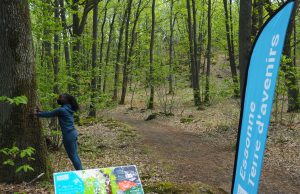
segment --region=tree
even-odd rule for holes
[[[115,101],[117,100],[118,96],[118,84],[119,80],[120,62],[122,46],[123,37],[125,24],[126,19],[127,15],[127,8],[123,15],[121,22],[122,20],[122,22],[120,26],[118,42],[116,58],[115,68],[114,77],[114,82],[113,95],[112,99]]]
[[[286,62],[283,64],[282,69],[284,73],[285,78],[288,91],[288,112],[292,112],[299,111],[300,109],[300,98],[297,74],[296,64],[296,60],[293,60],[292,53],[292,47],[291,45],[293,32],[296,26],[295,23],[296,9],[294,9],[292,15],[292,20],[291,18],[290,24],[288,28],[283,53],[287,58]],[[294,7],[298,7],[299,3],[300,2],[296,1],[296,6]]]
[[[90,0],[84,1],[84,7],[81,19],[79,16],[79,4],[80,4],[79,0],[73,0],[71,5],[73,14],[72,34],[74,39],[72,47],[73,48],[72,57],[72,66],[73,64],[72,71],[72,76],[75,81],[76,82],[71,84],[71,91],[77,95],[79,94],[79,84],[80,86],[79,80],[80,76],[79,75],[81,57],[80,56],[81,43],[80,39],[84,31],[84,27],[85,27],[88,16],[88,13],[92,10],[94,6],[97,6],[97,4],[95,5],[93,0]]]
[[[114,8],[114,12],[112,18],[112,20],[110,24],[109,37],[107,44],[106,57],[104,69],[103,87],[103,93],[106,93],[106,89],[107,73],[107,67],[109,63],[110,57],[111,43],[112,43],[114,28],[115,19],[117,14],[116,8]],[[119,0],[118,0],[118,4],[119,2]]]
[[[232,23],[231,13],[229,18],[228,5],[227,0],[223,0],[224,9],[225,13],[225,21],[226,33],[227,43],[227,47],[229,58],[231,72],[232,78],[234,85],[234,96],[237,97],[238,97],[240,93],[237,86],[238,86],[238,77],[235,58],[235,53],[233,39],[233,30],[231,29]],[[230,4],[230,11],[231,9],[231,2]]]
[[[186,3],[188,14],[188,19],[187,17],[188,23],[188,31],[189,43],[190,55],[191,67],[192,79],[192,83],[194,98],[194,102],[195,106],[199,106],[201,103],[200,93],[199,78],[199,73],[196,60],[195,53],[196,53],[194,47],[198,44],[194,44],[194,40],[196,40],[194,37],[195,33],[193,33],[192,22],[191,10],[190,5],[190,0],[187,0]]]
[[[66,12],[64,2],[66,0],[59,0],[59,2],[61,10],[61,15],[60,13],[62,23],[63,31],[64,49],[65,58],[66,64],[67,74],[70,78],[71,77],[70,60],[70,52],[68,40],[67,30],[68,26],[67,28],[66,16]],[[68,90],[70,93],[71,89],[71,85],[68,81]]]
[[[173,52],[174,48],[173,43],[174,31],[174,27],[176,20],[176,15],[174,16],[173,10],[174,4],[174,0],[171,0],[170,3],[170,10],[169,23],[170,29],[169,52],[169,86],[169,94],[173,94],[173,72]]]
[[[106,23],[107,17],[106,19],[107,15],[107,7],[110,0],[106,0],[104,8],[104,13],[103,20],[101,26],[100,48],[98,49],[100,50],[99,57],[100,69],[99,67],[100,71],[100,77],[98,81],[98,85],[97,87],[100,95],[101,93],[102,76],[103,60],[103,54],[104,38],[105,30],[104,28]]]
[[[153,58],[153,54],[155,30],[155,0],[152,0],[152,20],[151,24],[152,24],[151,32],[150,49],[150,68],[149,75],[150,93],[150,97],[148,105],[148,109],[153,109],[154,107],[154,71]]]
[[[98,30],[97,32],[98,26],[98,6],[94,6],[93,11],[93,36],[92,55],[92,74],[91,85],[92,89],[91,96],[91,102],[90,107],[89,116],[94,117],[96,117],[96,95],[97,97],[96,91],[97,87],[96,82],[96,72],[97,64],[96,66],[97,50],[97,38]],[[98,0],[94,0],[94,2],[96,5],[98,4]]]
[[[19,106],[11,104],[0,103],[0,148],[8,148],[14,145],[22,149],[29,147],[35,148],[35,153],[33,156],[36,160],[27,161],[23,159],[17,159],[14,166],[10,167],[1,165],[6,158],[1,155],[0,160],[0,182],[15,182],[28,181],[34,178],[41,173],[48,173],[48,169],[46,159],[47,154],[45,142],[42,136],[41,124],[37,118],[34,118],[33,112],[37,102],[36,90],[35,67],[31,29],[31,25],[28,1],[26,0],[16,1],[4,0],[0,2],[0,25],[1,23],[0,33],[1,37],[0,42],[0,56],[2,60],[0,62],[0,94],[5,96],[12,97],[24,95],[29,99],[28,104]],[[35,171],[15,173],[17,167],[25,164],[29,164]]]
[[[58,95],[59,93],[58,81],[59,67],[59,35],[57,31],[56,31],[54,35],[54,56],[53,61],[54,79],[54,83],[53,92]],[[60,18],[58,17],[60,16],[59,11],[59,0],[55,0],[54,3],[54,16],[55,20],[59,23]]]
[[[252,0],[243,0],[241,1],[240,2],[240,9],[239,18],[240,16],[239,25],[239,57],[240,77],[240,88],[241,96],[243,99],[243,94],[246,74],[246,70],[248,65],[249,55],[250,50],[251,46],[251,39],[252,19],[251,15],[252,5]]]
[[[211,43],[212,29],[211,16],[212,18],[211,11],[211,0],[208,0],[208,10],[207,14],[208,22],[208,34],[207,51],[207,55],[206,53],[207,61],[206,79],[205,94],[205,102],[208,103],[209,103],[210,97],[210,78],[211,60]]]
[[[121,104],[125,104],[125,99],[127,91],[127,87],[129,79],[129,71],[133,55],[134,47],[136,40],[136,29],[140,14],[145,7],[141,8],[142,1],[140,0],[138,2],[137,9],[135,15],[134,21],[133,22],[133,26],[131,32],[131,37],[129,49],[128,54],[128,58],[126,55],[126,50],[125,53],[125,58],[123,70],[123,76],[122,93],[120,103]],[[125,40],[125,46],[126,48],[126,44],[128,48],[128,42],[127,45]],[[128,35],[126,31],[126,36],[128,36]]]
[[[121,99],[119,103],[120,104],[125,104],[125,100],[127,88],[128,78],[128,53],[129,35],[129,28],[131,13],[132,1],[134,0],[128,0],[127,5],[127,15],[125,29],[125,54],[124,58],[123,75],[123,79],[122,90]]]

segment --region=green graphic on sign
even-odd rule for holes
[[[143,188],[140,180],[136,166],[124,166],[122,167],[116,167],[96,169],[77,171],[68,172],[54,173],[54,179],[55,193],[58,194],[144,194]]]

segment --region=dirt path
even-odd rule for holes
[[[216,141],[210,141],[201,137],[167,125],[159,121],[154,120],[150,121],[139,120],[123,113],[111,113],[110,116],[115,119],[126,123],[132,126],[140,133],[143,138],[142,145],[154,150],[154,162],[167,164],[172,170],[171,181],[178,182],[197,182],[199,181],[223,189],[228,192],[230,191],[234,153],[233,149],[228,149]],[[279,169],[264,169],[260,187],[260,193],[299,193],[299,183],[292,180],[284,173]]]

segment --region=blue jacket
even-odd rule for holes
[[[74,125],[74,118],[73,116],[74,112],[69,104],[66,104],[62,106],[61,107],[49,112],[38,112],[37,115],[39,117],[49,118],[52,117],[58,117],[60,126],[62,131],[64,141],[65,140],[72,140],[76,139],[78,135],[76,129]]]

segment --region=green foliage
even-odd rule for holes
[[[6,103],[18,105],[27,104],[28,102],[28,100],[26,96],[20,96],[12,98],[11,98],[4,96],[0,96],[0,102],[4,102]]]
[[[25,160],[29,162],[30,161],[34,160],[36,159],[32,157],[35,153],[35,149],[31,147],[28,147],[24,149],[20,149],[16,146],[14,145],[10,148],[4,148],[0,149],[0,153],[1,153],[7,157],[9,159],[6,159],[3,163],[3,165],[13,167],[17,166],[16,167],[16,173],[25,172],[25,173],[29,171],[34,171],[34,170],[29,164],[25,164],[18,166],[15,165],[17,164],[20,159]]]
[[[30,165],[26,164],[24,165],[23,165],[19,167],[16,169],[16,173],[18,173],[22,171],[26,173],[26,172],[30,171],[34,171],[34,170]]]
[[[120,62],[118,61],[119,68],[116,73],[117,53],[121,24],[126,20],[124,16],[128,1],[111,0],[108,4],[106,22],[103,28],[103,42],[101,42],[103,14],[99,14],[96,64],[95,74],[93,74],[91,63],[93,38],[92,37],[93,26],[91,13],[88,14],[82,34],[75,36],[73,30],[73,15],[77,11],[72,9],[72,1],[65,3],[66,23],[64,28],[62,21],[53,17],[54,10],[54,4],[41,0],[29,0],[32,18],[35,53],[37,67],[38,93],[39,99],[45,110],[52,109],[58,94],[53,88],[57,86],[60,92],[75,95],[81,107],[80,117],[86,116],[93,102],[97,110],[116,106],[119,99],[111,101],[115,85],[120,99],[124,71],[125,45],[126,35],[125,30],[122,38]],[[186,1],[173,1],[173,9],[171,14],[171,1],[157,1],[155,9],[156,15],[154,48],[153,53],[153,79],[150,80],[149,65],[151,22],[151,1],[142,1],[141,10],[134,34],[132,30],[137,11],[138,0],[133,0],[128,33],[128,49],[131,49],[131,41],[134,40],[133,52],[128,67],[129,80],[127,87],[126,104],[129,100],[132,107],[135,103],[135,99],[138,95],[142,95],[143,104],[148,104],[149,96],[149,86],[153,84],[155,91],[154,104],[165,113],[173,113],[180,103],[179,97],[185,102],[192,104],[190,100],[193,96],[193,91],[189,89],[191,81],[191,73],[187,24],[187,16]],[[234,92],[239,90],[239,83],[233,83],[229,66],[223,1],[217,0],[213,2],[212,16],[212,59],[211,72],[209,76],[210,84],[210,100],[208,105],[214,104],[226,98],[237,97]],[[200,64],[200,90],[202,101],[204,99],[206,79],[207,21],[207,3],[201,0],[196,2],[196,26],[197,32],[198,56]],[[232,24],[231,28],[236,60],[238,61],[238,49],[239,1],[232,1],[230,5]],[[55,72],[53,67],[54,55],[53,36],[59,34],[59,71]],[[280,92],[286,92],[287,87],[297,89],[299,85],[289,86],[288,80],[283,83],[279,82]],[[78,12],[79,22],[83,14],[86,1],[81,1],[78,5]],[[96,81],[96,95],[91,100],[92,92],[91,81],[94,77]],[[168,93],[170,74],[172,78],[174,91],[173,96]],[[170,16],[174,21],[173,38],[171,43]],[[116,13],[115,21],[113,26],[112,37],[108,37],[110,30],[114,13]],[[299,70],[290,69],[289,74],[299,77]],[[104,10],[105,1],[101,1],[98,5],[100,13]],[[69,49],[70,65],[67,64],[65,46]],[[266,3],[265,8],[275,9],[279,3],[273,2],[271,8]],[[173,47],[172,61],[169,54],[170,43]],[[111,39],[110,52],[107,53],[109,39]],[[283,63],[292,62],[291,59],[283,59]],[[73,51],[76,46],[80,47],[79,51]],[[105,92],[103,90],[104,80],[106,84]],[[183,95],[179,94],[182,90],[187,92]],[[98,54],[102,53],[101,62]],[[70,85],[75,89],[68,90]],[[104,46],[100,52],[100,45]],[[295,47],[298,54],[299,47]],[[119,79],[115,80],[117,74]]]

